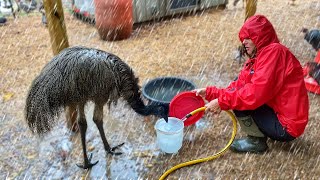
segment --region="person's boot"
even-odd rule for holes
[[[247,137],[235,140],[231,145],[229,149],[235,152],[246,153],[244,152],[259,153],[265,152],[268,148],[266,141],[267,141],[267,137],[261,137],[247,136]]]
[[[244,138],[238,139],[233,142],[230,147],[230,151],[231,150],[235,152],[243,152],[260,153],[265,152],[268,148],[266,141],[267,141],[267,137],[262,133],[250,115],[245,117],[239,117],[237,118],[239,123],[241,127],[241,130],[245,132],[248,136]]]

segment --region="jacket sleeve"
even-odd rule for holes
[[[206,89],[206,95],[205,99],[208,101],[210,101],[219,97],[219,94],[222,94],[225,90],[225,89],[214,87],[216,86],[208,86]]]
[[[218,88],[215,86],[208,86],[206,89],[206,100],[209,101],[210,101],[217,98],[221,95],[223,94],[227,91],[233,91],[236,89],[238,89],[244,86],[245,82],[245,69],[248,63],[250,63],[250,60],[247,60],[244,64],[244,66],[242,70],[240,72],[236,80],[232,81],[228,86],[227,88]]]
[[[231,91],[225,91],[219,94],[218,98],[219,104],[222,110],[234,109],[241,110],[253,110],[269,101],[273,97],[275,96],[280,89],[283,83],[285,72],[285,51],[278,45],[270,45],[261,51],[259,56],[258,56],[254,65],[254,73],[252,77],[251,82],[246,83],[242,88]]]

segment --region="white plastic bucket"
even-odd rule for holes
[[[180,119],[173,117],[169,117],[168,120],[168,124],[163,118],[158,120],[155,125],[156,132],[157,136],[157,144],[161,150],[167,153],[177,153],[182,146],[183,137],[183,133],[184,123]]]

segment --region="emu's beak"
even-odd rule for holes
[[[163,118],[168,124],[168,116],[164,116]]]
[[[169,106],[170,105],[166,104],[164,105],[163,105],[165,112],[163,118],[168,124],[169,107]]]

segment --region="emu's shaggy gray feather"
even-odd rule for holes
[[[122,96],[136,112],[142,115],[161,115],[165,112],[159,112],[159,108],[155,106],[145,106],[140,97],[141,95],[138,84],[138,80],[135,76],[132,70],[128,65],[115,55],[96,49],[81,47],[72,47],[64,50],[50,61],[43,69],[38,77],[36,77],[32,84],[26,101],[25,114],[26,119],[29,126],[32,131],[41,134],[48,132],[54,124],[54,120],[59,114],[63,107],[73,104],[84,103],[88,101],[92,101],[96,104],[101,105],[108,103],[116,102]],[[167,114],[168,109],[163,110],[163,106],[161,111],[166,111],[165,114]]]

